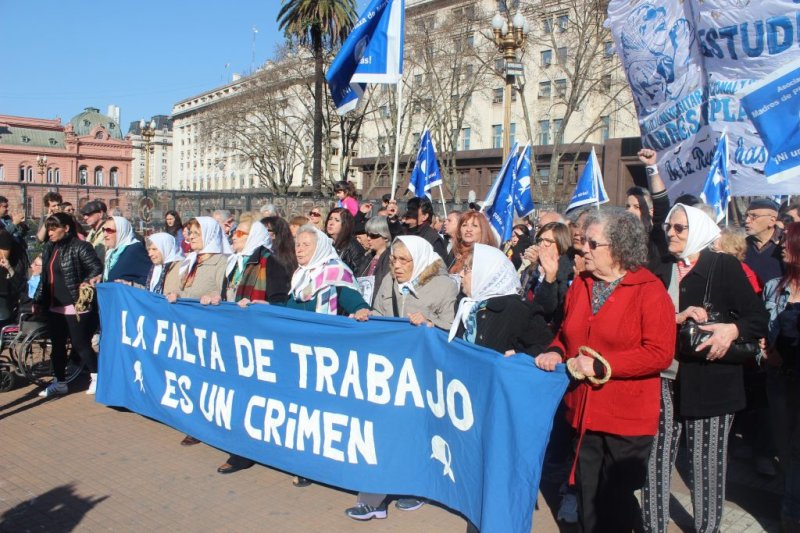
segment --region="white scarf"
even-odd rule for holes
[[[268,230],[263,224],[258,221],[253,221],[247,239],[242,250],[229,256],[226,271],[226,276],[230,276],[233,271],[242,272],[244,261],[248,259],[259,247],[263,246],[268,249],[272,249],[272,240]]]
[[[416,286],[419,276],[431,265],[436,261],[440,260],[440,256],[435,252],[432,246],[428,241],[421,237],[415,236],[398,236],[395,240],[400,242],[405,246],[412,258],[413,262],[413,267],[411,275],[408,281],[401,283],[398,282],[398,288],[401,292],[405,289],[416,295]]]
[[[158,284],[163,270],[165,266],[173,262],[183,260],[184,256],[181,249],[176,240],[171,234],[162,232],[153,234],[148,237],[150,243],[160,250],[162,258],[162,263],[154,266],[149,288],[152,292]]]
[[[199,223],[201,231],[201,236],[203,240],[203,248],[198,252],[193,251],[186,255],[179,268],[179,273],[183,276],[192,270],[200,254],[209,254],[220,253],[225,255],[229,255],[233,253],[232,249],[219,224],[216,220],[211,217],[201,216],[194,219]]]
[[[513,264],[503,252],[497,248],[487,245],[477,243],[473,246],[471,295],[466,296],[461,300],[453,323],[449,332],[448,341],[452,341],[456,334],[461,322],[466,327],[469,316],[474,307],[484,301],[494,297],[518,294],[521,286],[519,278]]]
[[[681,208],[685,211],[689,228],[685,247],[678,257],[683,260],[685,264],[689,264],[688,257],[698,253],[706,248],[716,240],[720,234],[720,230],[716,223],[707,215],[699,209],[681,204],[675,204],[668,214],[667,219],[668,223],[676,209]]]
[[[312,283],[319,269],[332,259],[340,261],[339,257],[333,245],[333,241],[324,233],[315,227],[316,243],[314,253],[311,259],[305,266],[300,265],[294,273],[292,279],[291,292],[294,297],[299,300],[303,291],[307,285]]]
[[[124,251],[126,247],[137,242],[134,230],[130,222],[123,217],[117,216],[113,216],[109,218],[114,220],[116,231],[116,243],[114,247],[106,250],[104,265],[104,273],[103,280],[107,280],[109,274]]]

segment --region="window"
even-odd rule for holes
[[[87,167],[83,166],[79,168],[79,184],[82,185],[86,185],[88,182],[88,171]]]
[[[21,138],[21,142],[26,144],[31,142],[31,138],[25,135],[24,134]]]
[[[550,145],[550,120],[543,120],[539,122],[539,145]]]
[[[48,168],[47,170],[47,174],[46,181],[48,184],[52,184],[54,179],[54,169],[52,168]]]
[[[471,183],[470,174],[468,171],[461,171],[459,174],[460,179],[459,182],[461,186],[466,186],[464,187],[470,186]]]
[[[420,142],[421,135],[419,132],[416,132],[412,133],[412,143],[414,147],[418,147]]]
[[[421,74],[416,74],[414,77],[414,81],[415,85],[418,85],[422,83],[423,79],[423,75]]]
[[[502,88],[497,88],[493,89],[493,96],[492,103],[495,104],[499,104],[503,102],[503,95],[504,89]]]
[[[0,181],[4,181],[5,178],[4,173],[4,166],[0,164]]]
[[[27,167],[20,167],[20,171],[19,180],[22,182],[33,182],[33,168],[29,166]]]
[[[568,56],[568,51],[567,47],[559,47],[557,50],[557,55],[559,64],[561,65],[565,65],[567,64]]]
[[[94,171],[94,185],[98,186],[102,186],[104,185],[103,180],[104,182],[104,173],[102,168],[101,167],[97,167]]]
[[[513,146],[513,145],[516,141],[516,123],[510,123],[510,145]]]
[[[467,127],[462,129],[462,150],[470,150],[471,140],[471,127]],[[2,169],[0,166],[0,172]]]
[[[119,178],[118,180],[119,173],[118,168],[114,167],[112,167],[110,171],[109,178],[109,185],[115,187],[119,186]]]
[[[473,77],[474,73],[474,67],[472,64],[469,64],[465,65],[465,76],[470,79]]]
[[[380,116],[383,118],[389,118],[390,116],[390,110],[388,105],[384,105],[380,107]]]
[[[495,61],[494,65],[494,69],[499,73],[503,73],[505,69],[505,62],[503,58],[496,58]]]
[[[546,18],[542,19],[541,24],[542,28],[542,32],[545,34],[551,34],[553,30],[552,18],[548,17]]]
[[[538,176],[539,174],[540,182],[543,184],[547,184],[549,183],[550,171],[549,167],[538,167],[537,170]]]
[[[556,96],[563,99],[566,95],[567,89],[567,79],[560,79],[555,81],[555,86]]]
[[[379,136],[378,139],[378,151],[379,155],[385,155],[387,152],[387,137],[385,136]]]
[[[502,147],[503,137],[502,125],[497,124],[492,126],[492,148],[496,149]]]
[[[24,183],[26,174],[25,173],[25,167],[20,167],[19,170],[19,181]]]
[[[557,169],[556,183],[560,184],[564,182],[564,168],[560,165]]]
[[[56,184],[60,184],[61,182],[61,175],[60,170],[61,169],[57,168],[55,169],[54,170],[54,181]]]
[[[605,142],[609,138],[610,134],[610,116],[601,116],[600,119],[601,126],[600,127],[600,132],[601,142]]]
[[[555,144],[563,144],[563,133],[561,130],[563,123],[563,119],[555,119],[553,122],[553,132],[555,140]]]
[[[550,99],[552,90],[552,85],[550,81],[539,82],[539,92],[538,97],[541,99]]]
[[[474,48],[475,41],[474,34],[469,34],[466,38],[466,44],[468,48]]]
[[[517,100],[517,91],[516,89],[512,87],[511,94],[511,102],[516,102]]]
[[[541,60],[541,66],[547,68],[545,67],[549,67],[552,63],[552,50],[544,50],[540,52]]]
[[[57,140],[53,138],[49,138],[48,141],[51,146],[55,146],[58,144]]]
[[[601,82],[601,91],[606,92],[610,92],[612,85],[612,78],[611,74],[607,74],[602,77]]]
[[[603,44],[603,52],[604,58],[608,59],[612,57],[614,53],[614,48],[613,41],[605,41]]]
[[[418,99],[413,102],[412,109],[412,113],[415,114],[419,114],[421,111],[421,103]]]
[[[568,27],[569,19],[568,14],[563,14],[558,16],[556,22],[557,28],[558,26],[558,31],[562,33],[566,31]]]

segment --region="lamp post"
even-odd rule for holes
[[[497,12],[491,22],[495,38],[495,42],[505,62],[504,116],[503,129],[503,160],[507,159],[510,149],[510,136],[511,102],[512,88],[516,74],[509,73],[509,63],[517,61],[517,50],[524,47],[530,30],[529,23],[519,11],[509,25],[506,17]]]
[[[36,161],[38,168],[38,172],[40,175],[40,181],[44,184],[44,174],[47,167],[47,163],[48,159],[46,155],[37,155]]]
[[[148,125],[142,118],[139,123],[140,129],[140,133],[143,139],[145,152],[145,171],[143,185],[144,190],[149,188],[150,168],[150,156],[151,144],[156,132],[156,125],[154,120],[151,120]]]

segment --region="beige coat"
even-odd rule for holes
[[[373,310],[376,314],[389,317],[395,316],[393,308],[392,293],[396,295],[399,317],[407,317],[412,313],[419,312],[437,327],[449,331],[455,316],[455,308],[458,291],[457,284],[442,270],[441,273],[432,277],[424,284],[417,287],[415,295],[410,293],[406,295],[401,294],[397,289],[397,284],[390,274],[386,275],[374,300]]]
[[[197,267],[196,273],[192,285],[181,289],[181,284],[179,280],[178,285],[178,293],[180,298],[193,298],[198,299],[202,296],[212,294],[225,295],[226,276],[227,256],[222,254],[212,254],[210,257],[200,263]],[[171,282],[169,275],[165,281],[165,287],[164,294],[169,294],[167,287]]]

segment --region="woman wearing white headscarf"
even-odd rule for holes
[[[753,340],[765,336],[768,316],[763,304],[752,288],[738,260],[731,255],[712,252],[709,247],[719,236],[720,230],[711,218],[699,209],[677,203],[669,213],[664,227],[671,257],[660,266],[661,277],[675,306],[677,326],[691,319],[713,335],[699,346],[696,354],[679,353],[670,368],[661,375],[661,407],[658,431],[648,464],[648,479],[643,489],[642,512],[646,531],[665,532],[669,521],[670,478],[682,430],[686,436],[687,452],[693,459],[689,462],[696,531],[718,531],[721,522],[725,490],[728,436],[735,412],[746,406],[741,362],[725,358],[731,343],[738,339]],[[719,324],[702,326],[709,318],[709,310],[718,315]],[[680,401],[675,405],[675,387]]]
[[[146,286],[148,274],[151,267],[151,262],[143,244],[137,239],[132,226],[128,220],[123,217],[111,216],[104,224],[102,230],[104,234],[104,244],[106,250],[103,277],[103,282],[120,281],[137,285],[142,287]]]
[[[179,266],[184,258],[182,251],[176,239],[170,233],[156,233],[151,235],[146,239],[147,253],[153,264],[148,277],[146,287],[149,291],[158,294],[173,292],[179,288]]]
[[[528,303],[519,296],[520,281],[515,268],[502,251],[489,245],[475,244],[472,256],[460,271],[462,291],[466,296],[460,301],[456,317],[450,330],[449,341],[457,336],[469,342],[486,347],[507,355],[515,353],[527,353],[535,356],[551,344],[553,334],[546,321],[541,307],[534,302]]]
[[[233,252],[218,223],[211,217],[202,216],[194,218],[187,222],[188,233],[187,240],[191,249],[179,266],[179,274],[180,278],[177,290],[165,294],[169,302],[175,302],[177,298],[191,298],[200,299],[202,304],[217,303],[226,296],[226,284],[227,256]]]
[[[391,272],[385,276],[374,299],[374,313],[378,315],[407,318],[416,326],[424,324],[430,327],[435,326],[446,330],[450,328],[454,318],[455,303],[458,291],[456,283],[448,276],[444,263],[428,241],[419,236],[399,236],[392,242],[390,253]],[[383,519],[387,516],[385,494],[359,493],[356,506],[344,510],[346,515],[355,520]],[[414,498],[401,498],[396,503],[396,508],[407,511],[414,510],[423,505],[424,501]],[[507,263],[512,264],[504,257]]]

